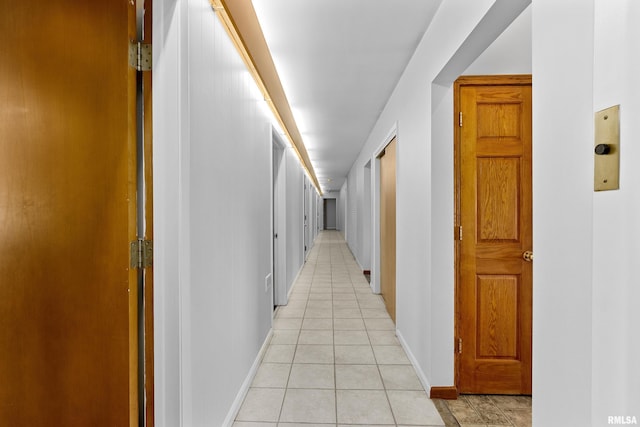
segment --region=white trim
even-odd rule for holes
[[[412,352],[410,348],[403,337],[400,331],[396,329],[395,333],[401,345],[415,370],[418,377],[427,394],[430,399],[430,392],[431,386],[424,372],[421,368],[419,363]]]
[[[222,424],[223,427],[232,427],[233,423],[250,388],[250,386],[253,381],[259,367],[262,359],[268,347],[273,334],[273,329],[270,329],[256,358],[250,370],[234,400]]]

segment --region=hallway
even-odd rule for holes
[[[373,294],[366,280],[339,232],[325,231],[319,235],[304,267],[294,286],[287,306],[278,307],[274,321],[274,333],[255,378],[236,419],[234,427],[299,426],[348,426],[352,425],[439,426],[445,425],[433,403],[429,400],[394,331],[395,326],[388,316],[381,297]]]

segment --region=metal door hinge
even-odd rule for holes
[[[145,268],[153,266],[153,240],[148,240],[139,239],[130,243],[130,268]]]
[[[459,127],[462,127],[463,119],[462,120],[463,115],[462,112],[459,112]]]
[[[138,71],[148,71],[152,69],[152,45],[149,43],[144,43],[136,41],[131,41],[129,47],[129,62],[130,66],[134,68]]]
[[[454,237],[461,241],[462,239],[463,234],[462,233],[462,226],[458,226],[457,229],[456,231],[455,229],[456,236]]]
[[[458,348],[457,350],[459,354],[462,354],[462,338],[458,338]]]

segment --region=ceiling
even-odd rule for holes
[[[437,9],[442,0],[252,0],[257,15],[287,98],[323,192],[340,190],[350,169]]]

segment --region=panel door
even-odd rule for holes
[[[380,159],[380,190],[381,194],[380,215],[380,256],[381,260],[380,275],[380,279],[381,293],[385,303],[387,311],[394,322],[396,318],[396,139],[394,138],[386,147]]]
[[[17,2],[3,1],[0,8],[0,228],[0,426],[118,426],[137,425],[137,273],[129,268],[129,242],[136,237],[135,211],[136,207],[135,72],[128,64],[128,44],[136,35],[134,2],[120,1],[25,0]]]
[[[459,87],[459,105],[462,116],[460,132],[460,204],[459,208],[461,231],[458,293],[459,372],[458,383],[459,391],[465,393],[531,394],[532,263],[523,257],[525,252],[532,250],[531,137],[531,82],[526,77],[521,85],[510,81],[502,85],[497,82],[489,85],[464,85]]]

